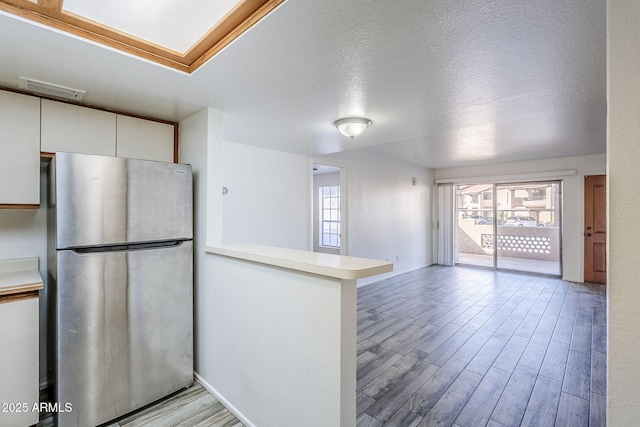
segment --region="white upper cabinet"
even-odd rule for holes
[[[116,156],[121,157],[170,162],[174,162],[174,126],[166,124],[127,116],[117,115],[117,145]]]
[[[38,205],[40,194],[40,98],[29,96],[0,90],[0,205]]]
[[[104,111],[43,99],[42,104],[42,128],[41,151],[54,153],[58,151],[112,156],[116,156],[116,114]]]

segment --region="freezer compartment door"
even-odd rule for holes
[[[57,249],[129,242],[157,241],[192,238],[192,173],[189,165],[69,153],[57,153],[52,166],[52,186],[55,191],[50,196],[50,206],[55,214]]]
[[[191,384],[193,380],[193,297],[192,242],[186,241],[175,247],[130,251],[80,254],[73,251],[59,251],[56,312],[57,341],[56,400],[63,408],[66,403],[72,404],[72,411],[58,413],[59,426],[92,426],[101,424],[139,408]]]

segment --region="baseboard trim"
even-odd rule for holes
[[[196,372],[194,371],[195,380],[199,383],[217,399],[237,418],[247,427],[257,427],[254,423],[249,420],[243,413],[230,402],[219,392],[201,376]]]

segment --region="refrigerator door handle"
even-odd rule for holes
[[[75,253],[82,254],[109,252],[124,252],[144,250],[154,249],[171,248],[178,247],[188,240],[174,240],[170,241],[150,242],[106,245],[99,246],[67,248]]]

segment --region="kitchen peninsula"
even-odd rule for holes
[[[209,372],[198,372],[198,378],[248,425],[309,426],[354,426],[356,417],[356,375],[357,279],[392,271],[393,263],[366,259],[255,245],[228,245],[206,248],[213,260],[207,282],[202,287],[214,303],[210,307],[222,324],[201,326],[210,340],[217,344],[217,350],[210,352],[216,363],[208,363]]]

